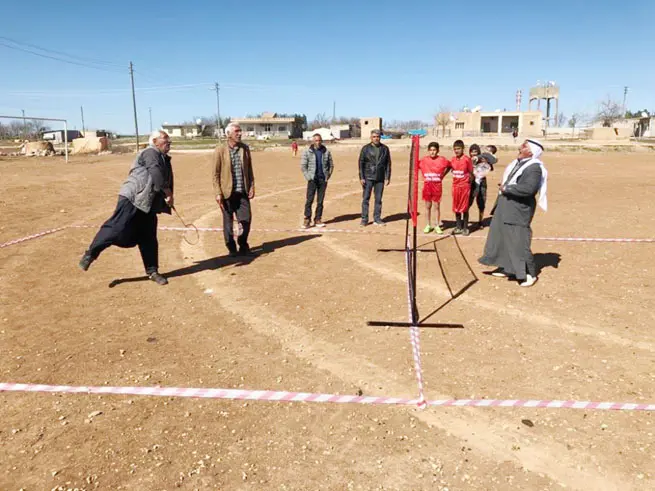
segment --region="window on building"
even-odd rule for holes
[[[247,126],[246,129],[247,132],[254,132],[255,130],[254,126]]]
[[[271,125],[269,124],[265,124],[263,130],[266,132],[271,132]]]
[[[287,131],[287,127],[283,125],[282,125],[278,127],[278,131],[281,132],[285,132]]]
[[[456,122],[455,125],[455,129],[464,129],[464,122]]]

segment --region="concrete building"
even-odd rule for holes
[[[447,118],[439,115],[435,118],[435,126],[439,134],[446,132],[442,136],[457,138],[490,135],[509,135],[516,129],[521,137],[538,137],[543,135],[542,126],[542,113],[538,111],[518,112],[519,111],[487,112],[455,112]],[[440,124],[444,121],[448,121],[446,125]]]
[[[368,118],[360,118],[361,138],[368,139],[372,130],[377,130],[382,131],[382,118],[378,117],[372,117]]]
[[[162,128],[171,138],[175,137],[182,138],[193,138],[198,137],[202,135],[202,126],[199,124],[173,124],[163,123]]]
[[[244,136],[248,137],[285,138],[298,138],[302,137],[302,122],[300,118],[288,117],[278,117],[276,113],[268,112],[264,112],[261,117],[255,118],[234,118],[230,121],[240,124]]]

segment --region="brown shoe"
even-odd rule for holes
[[[311,222],[309,218],[305,218],[303,221],[303,223],[302,228],[305,229],[310,228],[311,224]]]
[[[314,224],[315,227],[325,227],[325,225],[322,221],[321,219],[315,219]]]

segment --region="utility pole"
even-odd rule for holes
[[[81,113],[82,127],[82,132],[86,138],[85,124],[84,119],[83,106],[80,106]]]
[[[336,101],[333,101],[333,115],[332,120],[333,122],[336,121]]]
[[[623,113],[625,118],[626,110],[626,103],[627,95],[629,87],[627,86],[624,87],[623,107]]]
[[[138,124],[135,93],[134,82],[134,75],[133,64],[134,63],[130,62],[129,69],[131,81],[132,96],[133,102],[134,121],[135,125],[136,141],[136,149],[138,153],[139,147],[139,137]]]
[[[216,93],[217,115],[216,122],[216,127],[217,137],[220,141],[221,137],[221,128],[220,105],[220,99],[219,94],[220,88],[219,84],[215,81],[214,88],[214,89]]]
[[[151,134],[153,130],[152,123],[152,110],[150,106],[149,109],[149,118],[150,128],[150,132]]]
[[[25,110],[20,110],[22,111],[23,123],[23,140],[27,139],[26,138],[26,134],[27,132],[25,114]]]

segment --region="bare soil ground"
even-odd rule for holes
[[[171,283],[163,288],[145,279],[137,250],[109,248],[85,274],[76,265],[96,229],[71,229],[0,250],[0,381],[82,385],[125,385],[242,388],[414,397],[417,391],[408,332],[402,328],[367,328],[366,320],[406,320],[407,312],[403,254],[377,250],[403,246],[408,151],[395,151],[393,184],[385,190],[384,209],[390,235],[364,234],[264,233],[259,228],[297,228],[301,222],[305,187],[295,159],[285,152],[254,153],[258,197],[253,202],[254,221],[251,245],[261,253],[247,260],[228,259],[220,233],[203,233],[199,245],[189,247],[176,232],[160,231],[160,262]],[[0,393],[0,489],[402,489],[652,489],[655,481],[654,422],[652,413],[532,409],[414,408],[137,397]],[[432,316],[431,321],[463,323],[464,330],[423,329],[421,337],[427,398],[529,398],[653,403],[655,388],[653,273],[654,244],[533,242],[542,273],[532,290],[484,275],[476,260],[483,249],[485,229],[459,241],[479,281]],[[653,155],[609,153],[548,154],[550,212],[537,212],[534,236],[643,238],[655,235],[652,195]],[[0,243],[65,224],[101,224],[112,212],[132,156],[74,157],[67,166],[62,158],[0,159]],[[178,209],[199,226],[220,226],[220,215],[213,199],[209,155],[174,155]],[[337,151],[336,170],[328,189],[324,218],[330,227],[359,231],[360,189],[356,177],[356,150]],[[434,253],[419,256],[419,309],[426,316],[450,299]],[[473,279],[451,238],[436,242],[450,284],[457,290]],[[444,220],[452,220],[449,185],[444,185]],[[494,190],[504,165],[490,176],[489,190]],[[162,216],[159,224],[177,226],[174,217]],[[501,154],[501,163],[509,163],[511,154]]]

